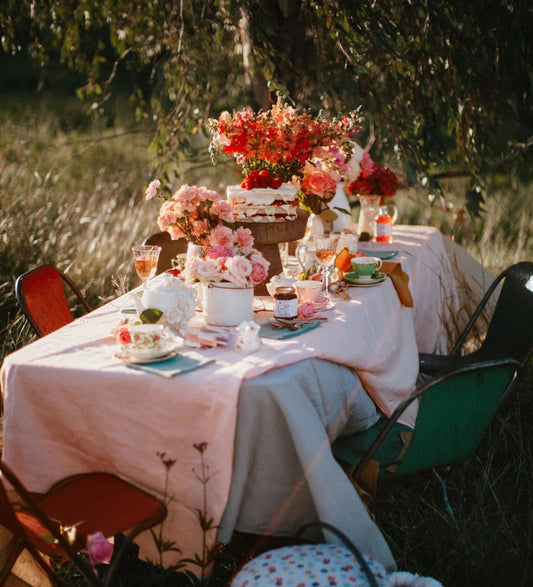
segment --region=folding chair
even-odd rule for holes
[[[533,262],[520,262],[504,270],[492,283],[466,325],[449,355],[419,354],[419,368],[422,373],[433,375],[457,369],[471,363],[507,357],[511,357],[525,365],[533,351]],[[462,348],[474,324],[498,286],[503,281],[502,288],[484,340],[480,348],[469,354],[461,355]]]
[[[143,244],[146,245],[156,245],[161,247],[161,251],[159,257],[157,270],[156,274],[159,274],[171,268],[172,268],[172,260],[179,254],[187,252],[188,242],[187,240],[183,238],[175,240],[172,240],[168,231],[155,233],[146,238]]]
[[[112,474],[100,472],[81,474],[66,478],[53,485],[44,495],[31,494],[5,462],[0,461],[0,471],[25,505],[17,510],[8,497],[3,478],[0,484],[0,523],[12,532],[45,571],[55,585],[63,583],[45,557],[67,557],[76,564],[92,584],[99,584],[90,566],[77,554],[86,546],[87,535],[101,531],[107,538],[129,530],[128,538],[132,539],[141,532],[162,522],[168,514],[164,503],[141,489]],[[71,542],[66,537],[62,529],[76,526],[75,539]],[[114,553],[112,567],[116,568],[121,553]]]
[[[361,484],[372,492],[379,479],[392,479],[402,476],[445,467],[464,459],[475,450],[501,402],[505,399],[510,390],[520,366],[519,362],[512,358],[469,365],[461,369],[434,378],[416,389],[405,401],[400,404],[388,419],[383,418],[368,430],[336,439],[332,445],[333,453],[343,466],[352,482],[357,486]],[[399,418],[408,406],[418,399],[420,403],[414,429],[398,423]],[[448,513],[455,520],[447,499],[446,487],[441,477],[437,475],[441,483]]]
[[[71,290],[83,307],[85,311],[90,312],[91,308],[81,292],[72,279],[59,269],[51,265],[45,264],[28,271],[23,274],[16,279],[15,289],[17,300],[23,313],[38,336],[41,337],[52,332],[73,321],[74,316],[69,306],[66,292]]]

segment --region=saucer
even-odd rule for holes
[[[165,361],[173,357],[178,354],[178,349],[173,348],[175,349],[167,350],[162,354],[155,356],[149,357],[141,357],[131,354],[126,351],[119,351],[115,353],[115,357],[124,362],[130,364],[146,364]]]
[[[365,255],[378,258],[383,260],[392,259],[398,254],[399,250],[381,250],[367,249],[361,248],[361,250]]]
[[[372,277],[368,280],[362,279],[358,277],[355,277],[356,273],[348,273],[344,275],[344,281],[350,286],[366,287],[370,287],[378,285],[384,282],[386,277],[384,273],[379,272],[375,272]]]
[[[335,307],[335,302],[331,300],[327,300],[323,302],[318,302],[314,303],[315,309],[317,312],[326,311],[331,309]]]

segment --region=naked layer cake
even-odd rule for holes
[[[247,189],[237,185],[227,186],[227,201],[232,205],[235,218],[239,221],[258,222],[273,222],[295,220],[297,216],[298,200],[296,196],[296,187],[292,184],[284,183],[278,188],[259,188]]]

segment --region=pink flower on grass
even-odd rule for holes
[[[105,537],[102,532],[95,532],[97,533],[87,535],[87,552],[89,556],[90,562],[93,567],[99,564],[106,564],[110,562],[113,552],[113,546]]]
[[[145,198],[146,200],[150,200],[156,196],[157,195],[157,191],[161,185],[160,181],[156,179],[151,181],[146,189],[145,194]]]

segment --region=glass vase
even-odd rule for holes
[[[358,230],[360,236],[364,232],[369,234],[372,241],[375,237],[375,218],[378,212],[380,205],[381,196],[377,195],[358,195],[358,199],[360,203],[361,209],[359,217]]]

